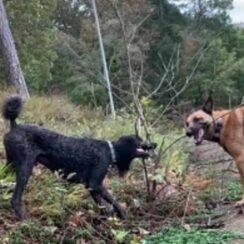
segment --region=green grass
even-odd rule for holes
[[[54,239],[53,236],[53,232],[55,229],[50,228],[41,226],[38,222],[29,221],[27,222],[21,223],[17,225],[15,229],[14,229],[9,233],[8,237],[6,237],[1,241],[6,241],[2,243],[8,243],[9,240],[13,244],[34,243],[52,244],[57,243]]]
[[[241,199],[243,193],[243,189],[240,180],[234,180],[225,184],[225,188],[226,190],[224,192],[224,200],[227,201],[231,202],[236,201]]]
[[[243,190],[240,181],[236,179],[231,179],[223,183],[222,185],[221,182],[216,182],[212,187],[208,188],[199,194],[199,199],[205,203],[210,202],[234,202],[241,199],[243,192]]]
[[[9,182],[13,182],[15,177],[14,175],[14,171],[12,167],[8,165],[4,164],[0,164],[0,181]]]
[[[221,244],[228,243],[228,241],[233,240],[240,239],[244,239],[244,233],[222,232],[224,231],[218,230],[213,231],[205,230],[197,230],[193,229],[189,231],[188,231],[181,229],[167,229],[157,234],[147,238],[142,241],[142,244]]]

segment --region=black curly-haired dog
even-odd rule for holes
[[[117,167],[120,175],[122,175],[129,170],[131,162],[135,158],[142,158],[150,156],[147,150],[156,147],[156,144],[145,144],[141,138],[133,135],[120,137],[117,141],[108,141],[84,138],[67,137],[41,127],[27,124],[23,125],[16,124],[16,119],[19,115],[22,109],[22,99],[18,96],[14,96],[7,99],[4,104],[2,113],[5,119],[10,121],[10,131],[4,135],[4,144],[6,152],[7,162],[12,164],[16,170],[16,185],[11,203],[16,214],[19,218],[23,218],[22,201],[22,196],[33,168],[37,163],[41,163],[52,171],[62,172],[62,176],[71,182],[84,184],[90,191],[92,197],[97,204],[101,204],[103,200],[111,204],[120,218],[125,218],[125,212],[109,193],[103,186],[103,181],[108,170],[109,165],[113,165]]]

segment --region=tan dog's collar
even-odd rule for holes
[[[222,118],[218,118],[213,120],[214,122],[214,126],[213,124],[214,128],[214,135],[213,140],[218,143],[220,144],[220,138],[221,130],[223,126],[223,122]]]

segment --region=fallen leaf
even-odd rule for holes
[[[188,231],[192,230],[191,229],[190,225],[188,224],[183,224],[183,228]]]

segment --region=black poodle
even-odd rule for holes
[[[14,166],[16,170],[16,185],[11,203],[16,214],[19,218],[23,218],[22,203],[22,196],[33,168],[37,163],[41,163],[51,170],[61,172],[63,178],[71,182],[84,184],[90,191],[90,193],[95,202],[101,205],[103,200],[111,204],[120,218],[125,218],[125,212],[109,193],[103,186],[103,181],[110,165],[116,166],[120,175],[122,175],[129,170],[131,162],[135,158],[144,158],[149,156],[148,150],[156,147],[156,143],[146,144],[140,137],[133,135],[120,137],[117,141],[109,141],[86,138],[67,137],[41,127],[27,124],[25,125],[20,125],[16,123],[16,119],[19,115],[22,109],[22,99],[18,96],[8,97],[4,103],[2,112],[5,119],[10,121],[10,131],[4,135],[4,144],[6,152],[7,162]]]

